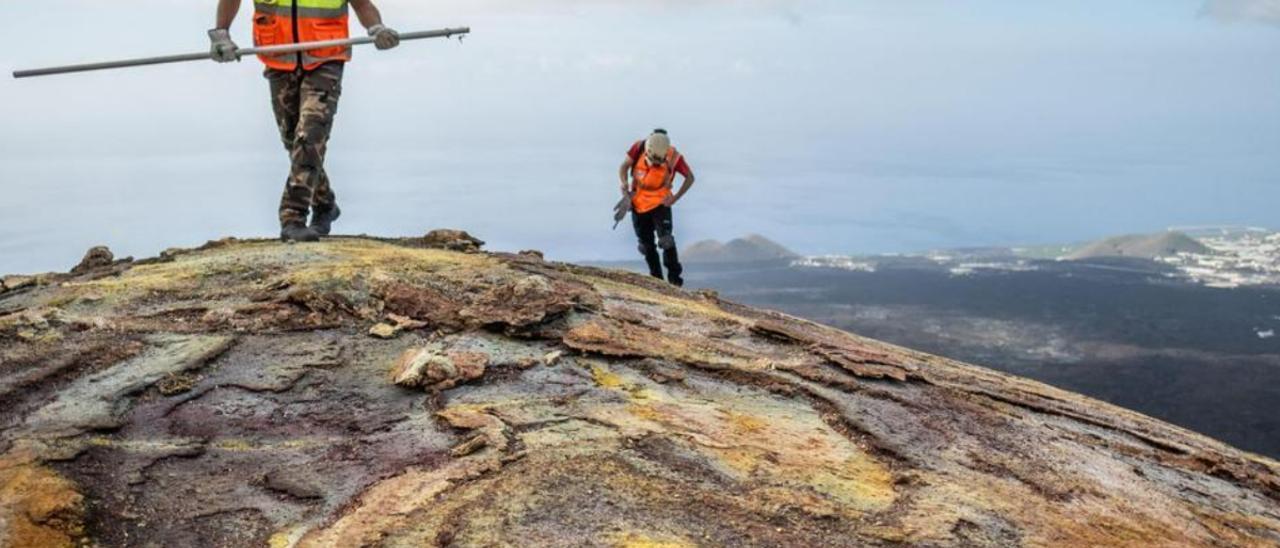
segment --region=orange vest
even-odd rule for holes
[[[255,45],[259,47],[317,41],[349,39],[349,21],[347,0],[255,0],[255,14],[253,20],[253,35]],[[288,53],[271,56],[259,55],[260,59],[271,69],[290,71],[297,69],[300,64],[304,70],[311,70],[328,61],[347,61],[351,59],[351,48],[347,46],[316,49],[298,53]]]
[[[682,157],[674,147],[670,147],[664,164],[655,166],[650,164],[647,154],[642,153],[640,159],[635,162],[632,169],[632,177],[634,188],[634,194],[632,200],[633,210],[637,213],[645,213],[659,207],[666,198],[671,195],[672,186],[676,173],[675,168]]]

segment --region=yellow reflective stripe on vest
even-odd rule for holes
[[[331,19],[340,18],[348,13],[346,7],[338,8],[314,8],[299,6],[297,9],[297,17],[302,18]],[[294,8],[291,6],[265,5],[259,4],[256,7],[257,12],[289,17],[293,15]]]
[[[348,14],[348,0],[297,0],[297,17],[302,18],[334,18]],[[295,0],[255,0],[255,7],[259,12],[292,16]]]
[[[301,8],[334,9],[342,9],[346,8],[348,0],[297,0],[297,5]],[[255,0],[255,5],[261,6],[292,7],[296,0]]]
[[[303,52],[302,57],[304,66],[308,66],[329,61],[338,60],[345,60],[350,58],[351,48],[349,47],[343,49],[343,53],[336,55],[324,57],[316,57],[307,52]]]

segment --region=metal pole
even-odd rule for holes
[[[90,71],[204,60],[210,60],[212,55],[208,52],[194,53],[144,58],[14,71],[13,78],[22,78]],[[311,42],[239,49],[238,54],[242,56],[248,56],[260,54],[275,55],[330,47],[363,45],[373,43],[375,38],[367,36],[347,39]],[[401,41],[443,37],[462,36],[470,33],[469,27],[400,33]]]

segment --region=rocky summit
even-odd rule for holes
[[[1045,385],[870,340],[787,316],[728,303],[709,292],[685,292],[636,274],[547,262],[537,252],[487,253],[466,233],[450,231],[406,239],[335,238],[311,245],[228,239],[135,262],[96,249],[72,273],[6,277],[0,290],[0,539],[1,546],[462,546],[525,545],[654,546],[1071,545],[1148,546],[1280,544],[1280,464],[1147,417]]]

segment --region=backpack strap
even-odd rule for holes
[[[668,172],[664,184],[667,188],[671,188],[673,185],[675,177],[677,173],[676,168],[683,157],[673,145],[668,152],[667,163]]]

